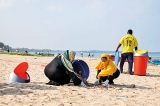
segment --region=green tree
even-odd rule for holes
[[[4,43],[0,42],[0,48],[3,48],[4,47]]]

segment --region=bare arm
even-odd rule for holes
[[[118,44],[116,51],[117,52],[119,48],[121,45],[122,44]]]

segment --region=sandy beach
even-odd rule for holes
[[[130,75],[126,73],[122,73],[118,78],[114,80],[115,85],[111,88],[99,87],[95,87],[85,88],[78,86],[68,86],[70,85],[59,86],[45,85],[49,81],[44,74],[44,69],[45,65],[49,63],[54,57],[44,57],[24,56],[12,55],[0,54],[0,73],[1,71],[0,78],[0,106],[160,106],[159,102],[160,98],[160,65],[148,65],[147,70],[147,76]],[[21,62],[28,62],[29,66],[27,72],[30,76],[30,83],[8,83],[8,78],[11,72],[13,72],[14,68]],[[99,60],[98,58],[88,58],[76,57],[76,59],[82,59],[88,64],[90,71],[90,75],[87,82],[93,83],[95,80],[96,72],[95,67]],[[127,72],[128,67],[128,63],[125,63],[124,72]],[[135,84],[135,88],[132,88],[131,84]]]

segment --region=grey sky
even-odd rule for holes
[[[0,41],[15,48],[20,47],[43,49],[64,50],[68,49],[75,50],[111,50],[115,50],[121,37],[125,35],[128,29],[132,29],[134,35],[137,39],[139,43],[139,49],[145,49],[151,52],[160,52],[159,45],[160,36],[158,33],[160,26],[160,0],[0,0]]]

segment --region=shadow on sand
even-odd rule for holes
[[[11,84],[4,83],[0,83],[0,96],[7,95],[15,95],[13,94],[18,95],[24,95],[28,94],[33,93],[33,90],[56,90],[56,87],[54,86],[48,85],[44,85],[29,83],[9,83]]]
[[[130,88],[135,89],[133,88],[144,89],[152,89],[152,88],[141,86],[136,85],[132,84],[131,85],[119,84],[114,84],[114,87],[119,88]]]
[[[160,75],[155,75],[147,74],[146,77],[160,77]]]

